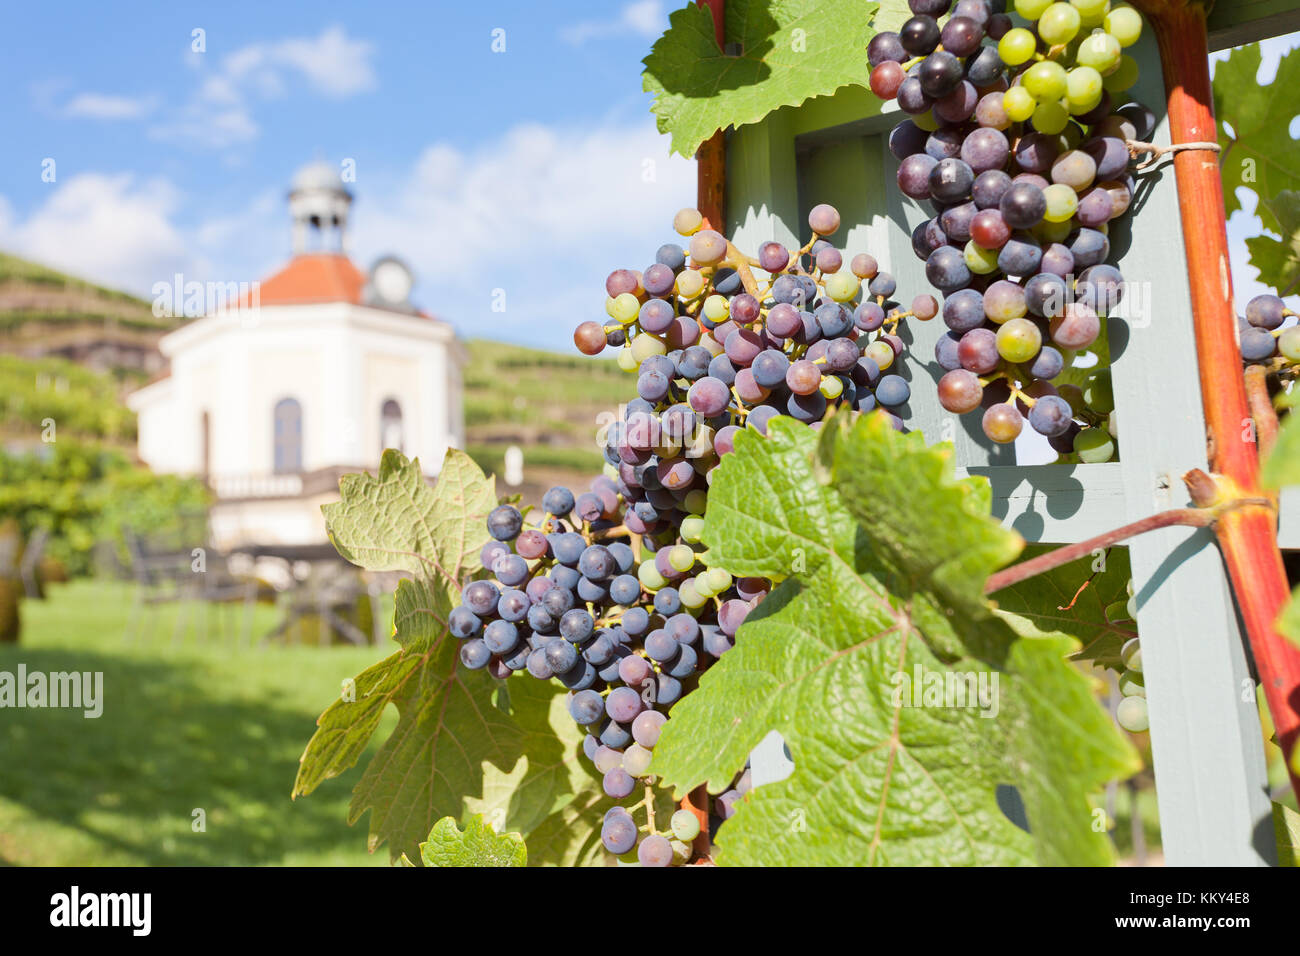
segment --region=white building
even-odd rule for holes
[[[138,456],[156,472],[206,477],[216,496],[211,525],[216,544],[310,545],[327,541],[319,505],[336,498],[340,474],[377,468],[382,449],[394,447],[420,460],[426,474],[436,474],[447,448],[464,442],[461,369],[466,357],[450,325],[410,306],[411,274],[397,259],[384,257],[365,275],[346,257],[347,219],[352,197],[333,168],[318,162],[299,171],[289,195],[295,255],[284,268],[252,287],[248,302],[195,319],[165,336],[159,344],[170,373],[129,396],[128,405],[138,413]]]

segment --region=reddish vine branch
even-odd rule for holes
[[[1209,435],[1211,467],[1233,496],[1258,495],[1258,444],[1243,439],[1242,428],[1250,417],[1237,338],[1220,171],[1212,156],[1193,151],[1176,152],[1174,162],[1189,278],[1202,398]],[[1290,645],[1277,630],[1276,619],[1289,594],[1275,529],[1276,512],[1263,506],[1235,510],[1216,522],[1215,529],[1294,789],[1300,795],[1300,780],[1293,757],[1300,727],[1300,650]],[[1209,63],[1205,4],[1196,0],[1137,0],[1153,26],[1159,48],[1167,95],[1170,135],[1173,143],[1217,140]]]
[[[1010,566],[990,576],[986,581],[985,594],[993,593],[1086,556],[1099,549],[1103,549],[1150,531],[1173,526],[1206,527],[1214,523],[1215,513],[1212,509],[1194,508],[1180,508],[1163,511],[1080,542],[1052,550],[1036,557]]]

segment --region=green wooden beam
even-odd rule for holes
[[[1300,0],[1219,0],[1212,9],[1208,21],[1210,50],[1220,50],[1290,33],[1300,31]]]

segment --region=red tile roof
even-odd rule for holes
[[[300,304],[334,302],[362,304],[362,294],[367,278],[345,255],[337,253],[308,253],[295,256],[283,269],[260,282],[259,301],[261,305]]]

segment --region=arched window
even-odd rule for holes
[[[380,453],[389,448],[404,451],[402,420],[402,411],[398,402],[392,398],[384,401],[381,410],[380,435]]]
[[[292,398],[283,398],[274,407],[274,473],[279,474],[297,473],[302,470],[303,455],[302,448],[302,411],[300,403]]]

